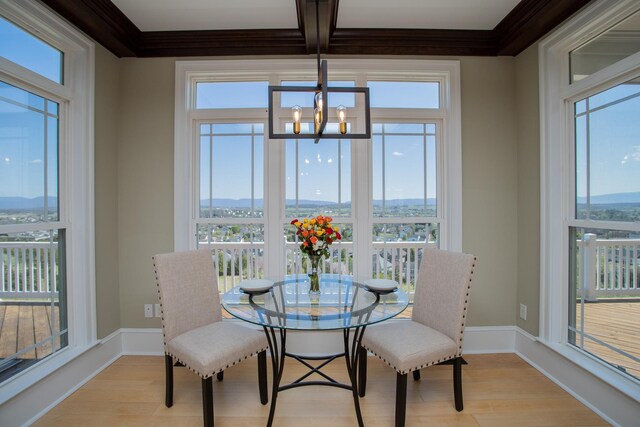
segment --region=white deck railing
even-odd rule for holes
[[[57,297],[58,293],[57,271],[58,247],[56,243],[52,244],[48,242],[0,242],[0,298],[44,298]]]
[[[579,266],[579,281],[582,285],[582,292],[586,300],[595,300],[600,297],[631,296],[640,296],[640,239],[597,239],[596,234],[585,234],[582,240],[578,241],[578,248],[582,255],[578,257]]]
[[[213,242],[208,244],[213,253],[214,262],[219,273],[219,288],[221,292],[226,292],[242,280],[263,277],[264,273],[264,259],[263,254],[264,244],[260,242],[249,243],[239,242]],[[372,256],[373,267],[372,272],[372,277],[387,278],[398,281],[400,287],[412,297],[418,275],[418,268],[422,258],[423,242],[374,242]],[[353,275],[353,242],[341,242],[330,246],[331,256],[327,259],[321,258],[320,269],[322,273]],[[307,257],[300,252],[296,243],[288,242],[286,246],[286,274],[298,274],[309,271],[310,267]],[[199,248],[206,247],[207,243],[200,242]],[[435,242],[431,244],[435,247]]]
[[[587,234],[578,244],[579,282],[586,299],[591,300],[606,296],[640,296],[640,239],[598,239],[592,234]],[[46,242],[0,242],[0,298],[39,298],[57,295],[57,245]],[[227,291],[244,279],[264,277],[264,242],[215,242],[210,244],[219,278],[219,288],[221,292]],[[412,296],[418,276],[418,270],[422,257],[424,242],[373,242],[372,247],[372,277],[383,277],[399,281],[400,288]],[[353,274],[353,245],[350,241],[331,245],[331,257],[321,261],[321,271],[325,273],[342,274]],[[296,243],[286,243],[286,274],[298,274],[309,270],[307,258],[299,252]]]

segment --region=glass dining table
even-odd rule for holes
[[[285,390],[303,386],[319,385],[337,387],[352,391],[357,420],[360,427],[364,427],[357,390],[358,352],[366,326],[387,320],[401,313],[408,305],[408,295],[398,288],[380,291],[371,289],[351,276],[322,274],[320,278],[320,294],[309,294],[309,277],[305,275],[286,276],[283,281],[275,282],[271,288],[255,291],[246,291],[237,286],[225,293],[222,298],[222,305],[226,311],[236,318],[262,327],[268,340],[273,370],[272,397],[267,427],[272,426],[278,393]],[[306,356],[289,353],[285,347],[288,330],[312,331],[343,330],[344,352],[317,356]],[[286,357],[293,358],[307,367],[310,371],[290,384],[280,385]],[[350,384],[340,383],[321,371],[324,366],[343,356],[345,360]],[[306,380],[314,373],[320,376],[323,380]],[[321,364],[314,367],[310,362]]]

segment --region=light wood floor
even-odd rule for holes
[[[428,426],[512,427],[517,426],[604,426],[608,424],[536,370],[514,354],[465,355],[469,365],[463,367],[465,410],[458,414],[454,408],[450,366],[435,366],[422,371],[422,379],[416,383],[409,377],[407,401],[407,427]],[[200,378],[184,368],[175,368],[174,405],[171,409],[164,406],[164,359],[160,357],[123,356],[39,420],[34,426],[110,426],[202,426]],[[311,386],[281,392],[278,397],[274,427],[357,427],[351,394],[346,390],[327,387]],[[257,427],[266,425],[269,407],[260,405],[257,387],[257,365],[254,358],[228,369],[223,382],[214,381],[215,425],[219,427]],[[361,401],[365,425],[369,427],[393,426],[395,378],[395,372],[376,358],[370,357],[367,395]],[[287,360],[283,381],[291,380],[305,372],[295,361]],[[340,380],[347,381],[343,360],[329,366],[328,372]]]

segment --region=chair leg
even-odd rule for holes
[[[165,354],[165,406],[169,408],[173,406],[173,363],[172,356]]]
[[[366,392],[367,370],[367,350],[363,347],[359,347],[358,352],[359,352],[358,357],[358,390],[360,397],[364,397]]]
[[[213,384],[212,377],[208,377],[207,379],[202,379],[202,389],[203,411],[204,427],[210,427],[214,425],[213,420],[214,415],[213,402]]]
[[[218,382],[222,382],[224,378],[224,371],[221,371],[217,373],[216,376]]]
[[[395,427],[405,427],[406,406],[407,384],[407,374],[403,374],[397,373],[396,390],[395,422]]]
[[[417,381],[421,379],[420,371],[419,369],[412,371],[414,381]]]
[[[463,411],[463,404],[462,381],[462,370],[463,358],[459,357],[453,360],[453,370],[454,395],[455,403],[455,407],[458,412]]]
[[[259,388],[260,398],[261,404],[266,405],[268,402],[268,396],[267,373],[266,350],[265,350],[258,353],[258,372]]]

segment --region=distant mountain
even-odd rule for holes
[[[233,199],[223,198],[221,199],[201,199],[200,202],[201,207],[209,206],[210,202],[214,208],[251,208],[251,199],[244,198],[242,199]],[[299,200],[297,204],[304,206],[304,205],[311,206],[322,206],[335,205],[336,203],[328,201],[306,200]],[[263,199],[255,199],[255,208],[263,208]],[[296,201],[287,199],[286,203],[291,206]]]
[[[212,206],[218,208],[251,208],[251,199],[232,199],[224,198],[222,199],[212,199]],[[424,204],[424,199],[394,199],[392,200],[388,200],[384,203],[387,207],[398,206],[419,206]],[[297,201],[299,206],[330,206],[337,205],[337,203],[329,201],[310,200],[302,199]],[[263,208],[263,199],[255,199],[255,208]],[[202,208],[209,205],[211,199],[201,199],[200,204]],[[293,205],[297,202],[292,199],[287,199],[285,203],[289,206]],[[427,205],[435,205],[435,199],[427,199]],[[382,201],[378,200],[374,200],[373,204],[376,206],[382,205]],[[343,206],[350,206],[351,202],[347,201],[342,203]]]
[[[420,206],[424,205],[424,199],[393,199],[385,201],[385,207],[400,206]],[[427,200],[427,205],[435,205],[437,200],[429,197]],[[373,203],[374,206],[381,206],[383,201],[379,200],[374,200]]]
[[[27,210],[40,209],[44,207],[44,197],[29,198],[19,197],[0,197],[0,209]],[[48,197],[48,207],[57,207],[58,202],[56,197]]]
[[[640,192],[629,192],[627,193],[616,193],[599,195],[595,196],[591,196],[590,200],[591,204],[640,204]],[[578,197],[578,203],[582,204],[586,203],[586,197]]]

